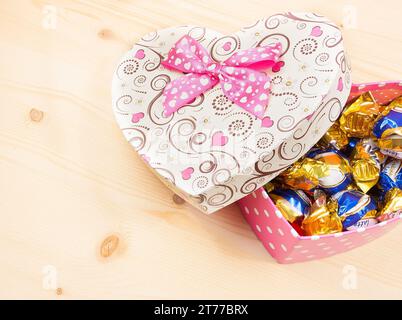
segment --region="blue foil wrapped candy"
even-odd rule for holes
[[[349,230],[353,229],[357,227],[365,227],[377,223],[376,217],[377,213],[377,206],[374,200],[368,195],[356,190],[345,190],[340,192],[339,192],[332,196],[333,199],[337,200],[338,204],[338,215],[341,217],[343,226],[344,229]]]
[[[402,97],[399,97],[391,102],[384,110],[381,115],[376,121],[373,128],[373,133],[378,139],[378,144],[380,148],[383,153],[395,158],[402,159]]]
[[[392,160],[387,162],[383,168],[383,169],[380,174],[379,183],[381,189],[385,192],[386,192],[393,188],[397,188],[402,189],[402,160],[396,159],[392,159]]]

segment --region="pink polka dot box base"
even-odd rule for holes
[[[300,236],[284,218],[263,188],[259,188],[251,194],[237,202],[238,203],[245,218],[255,233],[269,253],[280,263],[290,263],[301,262],[328,257],[358,247],[375,239],[381,236],[396,226],[402,216],[397,217],[366,228],[362,228],[354,230],[330,235],[316,236]],[[378,102],[382,104],[386,104],[398,96],[402,95],[402,82],[382,82],[378,83],[358,84],[352,86],[352,88],[349,99],[352,99],[364,92],[371,91]]]

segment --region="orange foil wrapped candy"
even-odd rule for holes
[[[343,228],[341,219],[338,215],[338,205],[336,201],[332,199],[328,200],[325,193],[320,190],[316,190],[315,195],[315,200],[312,205],[310,213],[305,217],[302,223],[302,229],[307,236],[329,234],[341,232]]]
[[[279,178],[285,184],[290,187],[294,189],[299,189],[303,190],[308,191],[313,189],[319,185],[319,179],[326,177],[330,174],[329,166],[325,162],[309,158],[305,158],[298,161],[291,166],[282,173]]]
[[[377,103],[370,92],[365,92],[367,93],[362,94],[359,98],[346,108],[339,120],[341,129],[346,133],[348,137],[355,137],[360,138],[369,137],[371,133],[374,123],[377,117],[381,110],[381,106]]]

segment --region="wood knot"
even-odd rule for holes
[[[113,32],[111,30],[107,29],[103,29],[98,32],[98,37],[102,39],[108,39],[113,37]]]
[[[174,194],[172,198],[174,203],[178,205],[181,205],[185,203],[185,200],[176,194]]]
[[[107,237],[103,240],[103,241],[100,248],[100,255],[105,258],[107,258],[109,257],[114,253],[118,246],[119,242],[119,237],[115,235],[111,235]]]
[[[44,113],[43,111],[34,108],[30,110],[30,116],[31,120],[35,122],[39,122],[43,119]]]

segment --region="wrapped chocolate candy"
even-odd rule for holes
[[[323,188],[327,192],[331,194],[344,190],[352,183],[352,177],[350,165],[348,160],[336,150],[328,150],[328,151],[317,149],[313,149],[315,150],[310,151],[307,156],[316,160],[318,160],[326,164],[329,168],[329,174],[323,177],[319,178],[319,187]]]
[[[387,192],[385,197],[383,206],[378,215],[378,220],[381,221],[387,220],[393,218],[402,214],[402,190],[398,188],[392,188]]]
[[[343,228],[341,219],[338,214],[338,205],[336,201],[332,199],[327,200],[327,196],[324,192],[320,190],[316,190],[314,194],[315,200],[312,205],[310,213],[306,216],[302,223],[302,229],[304,234],[308,236],[317,235],[321,235],[341,232]]]
[[[370,211],[366,214],[358,221],[353,225],[347,228],[348,231],[357,229],[362,228],[366,228],[370,226],[374,225],[378,223],[377,214],[378,214],[377,211],[373,210],[375,211]]]
[[[373,133],[378,139],[378,144],[380,148],[383,153],[398,159],[402,159],[402,96],[392,101],[384,110],[378,118],[374,124]]]
[[[359,97],[351,104],[345,109],[339,120],[340,128],[346,133],[348,137],[355,137],[360,138],[369,137],[374,123],[380,111],[380,106],[375,100],[370,92],[366,92]]]
[[[380,149],[377,144],[377,140],[373,138],[363,138],[356,142],[353,150],[351,154],[351,159],[361,159],[365,158],[368,159],[372,159],[380,166],[386,162],[387,156],[382,153],[381,153]]]
[[[346,134],[343,130],[342,131],[338,122],[335,122],[328,130],[321,139],[318,143],[317,146],[323,149],[334,148],[338,150],[340,150],[348,146],[349,142],[348,136]]]
[[[352,173],[356,184],[362,192],[366,193],[374,186],[375,186],[379,179],[380,168],[374,160],[370,159],[359,159],[351,161]]]
[[[380,106],[374,99],[370,92],[366,92],[349,105],[341,116],[316,145],[303,159],[298,161],[273,180],[271,185],[267,185],[266,189],[280,211],[298,233],[307,236],[328,234],[368,227],[402,214],[402,96],[394,100],[387,106]],[[314,199],[312,204],[310,199]]]
[[[374,140],[370,138],[365,138],[357,142],[354,149],[351,154],[350,159],[350,163],[352,170],[353,177],[357,186],[366,194],[372,187],[376,185],[379,179],[380,172],[381,168],[381,164],[383,164],[386,158],[380,151]]]
[[[393,188],[402,188],[402,160],[394,159],[392,159],[385,164],[382,171],[381,170],[379,181],[379,185],[382,190],[386,192]]]
[[[337,201],[338,205],[338,214],[341,218],[344,229],[349,230],[355,228],[356,223],[363,219],[370,219],[369,224],[377,223],[377,220],[375,218],[377,214],[377,206],[374,200],[368,195],[356,190],[345,190],[340,192],[339,192],[332,196],[333,200]]]
[[[329,175],[329,166],[325,163],[319,160],[309,158],[305,158],[298,161],[291,166],[280,175],[279,179],[286,185],[294,189],[299,189],[309,191],[315,188],[319,185],[319,180]]]
[[[303,191],[299,190],[276,189],[268,195],[273,201],[284,217],[291,223],[297,222],[297,223],[301,222],[305,215],[309,213],[311,205],[311,201],[308,197]]]

